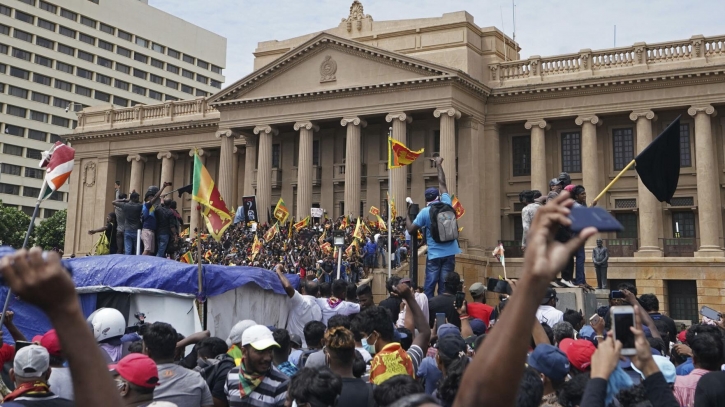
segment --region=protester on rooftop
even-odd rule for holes
[[[117,241],[116,237],[118,224],[117,220],[117,216],[115,212],[112,212],[107,215],[106,220],[106,225],[102,227],[95,229],[89,230],[87,234],[92,235],[98,233],[103,232],[108,243],[109,252],[106,254],[116,254],[118,251]]]

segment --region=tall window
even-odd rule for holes
[[[562,171],[572,173],[581,172],[581,134],[578,132],[561,133],[562,168]]]
[[[318,140],[314,140],[313,143],[313,165],[319,166],[320,164],[320,141]]]
[[[272,147],[272,167],[275,168],[279,168],[280,166],[280,144],[273,144]]]
[[[634,145],[633,132],[632,128],[613,129],[613,146],[614,170],[621,170],[634,159]]]
[[[691,167],[692,165],[691,155],[690,140],[690,128],[689,123],[680,123],[680,167]]]
[[[671,318],[681,320],[689,320],[695,323],[699,322],[697,292],[697,283],[693,280],[667,280],[669,313]]]
[[[678,236],[676,231],[679,230],[679,237],[684,238],[696,238],[695,229],[695,217],[693,212],[689,211],[685,211],[681,212],[672,212],[672,231],[674,236]]]
[[[517,136],[512,138],[512,144],[513,176],[528,176],[531,174],[530,143],[530,136]]]
[[[636,213],[616,213],[615,218],[624,226],[624,230],[617,233],[616,238],[638,238],[638,218]]]

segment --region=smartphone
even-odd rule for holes
[[[595,326],[596,325],[600,322],[601,318],[598,314],[595,314],[590,317],[589,322],[591,326]]]
[[[706,306],[703,306],[700,311],[700,314],[712,320],[717,322],[720,321],[721,317],[721,313],[713,309]]]
[[[16,341],[15,344],[15,348],[16,352],[25,347],[33,344],[32,342],[24,341]]]
[[[612,325],[615,340],[619,340],[623,346],[621,352],[622,355],[631,356],[636,354],[634,334],[632,332],[630,328],[634,326],[634,308],[631,306],[614,306],[610,308],[610,313],[612,320]]]
[[[455,295],[455,307],[456,309],[460,309],[462,306],[465,299],[465,293],[461,291],[458,291]]]
[[[587,227],[596,227],[599,232],[619,232],[624,231],[623,225],[607,211],[600,207],[593,207],[589,208],[581,206],[583,207],[572,207],[569,217],[572,222],[570,230],[574,232],[580,232]]]
[[[446,317],[444,313],[436,313],[436,327],[439,327],[446,323]]]
[[[612,290],[610,293],[611,298],[614,299],[624,299],[625,297],[623,292],[618,290]]]
[[[505,294],[511,294],[512,290],[509,283],[507,281],[494,278],[488,278],[487,289],[490,292]]]

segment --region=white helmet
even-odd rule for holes
[[[124,336],[127,325],[125,319],[119,310],[111,308],[102,308],[97,310],[88,317],[87,321],[91,327],[95,338],[98,343],[111,338]]]

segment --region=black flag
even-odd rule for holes
[[[189,185],[183,187],[177,190],[178,194],[178,197],[181,198],[185,192],[191,194],[193,191],[193,184],[189,184]]]
[[[677,188],[680,171],[680,116],[678,116],[660,135],[635,158],[635,168],[643,183],[655,196],[661,202],[669,203]]]

